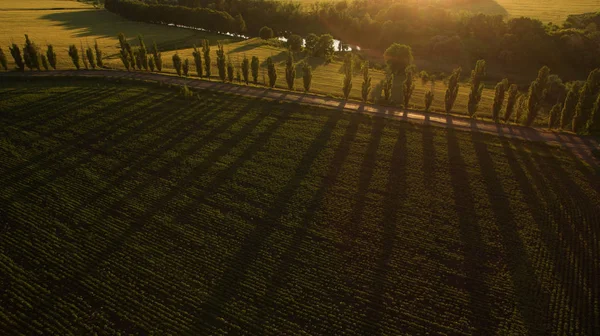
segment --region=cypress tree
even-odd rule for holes
[[[409,107],[410,100],[415,88],[415,84],[413,78],[413,70],[412,66],[408,66],[405,70],[405,80],[403,84],[403,89],[404,107],[407,108]]]
[[[361,90],[361,94],[363,102],[367,102],[369,93],[370,93],[371,89],[371,82],[372,78],[369,75],[369,62],[365,61],[362,66],[362,70],[363,80]]]
[[[103,67],[102,52],[96,40],[94,45],[94,49],[96,58],[96,62],[98,67],[101,68]]]
[[[579,97],[580,89],[581,91],[581,86],[577,83],[573,83],[565,99],[564,105],[561,114],[560,118],[559,127],[562,129],[572,128],[572,122],[575,112]]]
[[[504,116],[504,122],[508,122],[513,113],[518,98],[518,87],[516,84],[512,84],[508,90],[508,94],[507,103]]]
[[[12,56],[19,71],[24,71],[25,69],[25,65],[22,58],[20,48],[14,42],[9,48],[11,55]]]
[[[217,48],[218,48],[216,52],[217,58],[217,64],[219,76],[219,77],[224,83],[226,80],[226,60],[223,45],[219,42],[217,46]]]
[[[40,65],[41,67],[38,48],[36,46],[29,38],[27,34],[25,34],[25,45],[23,49],[23,56],[25,64],[30,70],[36,69],[41,70]]]
[[[151,55],[148,59],[148,61],[149,67],[151,72],[154,72],[155,68],[154,58]]]
[[[210,79],[211,73],[211,65],[210,46],[209,41],[205,39],[204,41],[203,39],[203,44],[202,51],[203,49],[204,58],[205,76]]]
[[[288,54],[287,56],[285,74],[286,72],[286,82],[289,90],[293,90],[294,88],[294,83],[296,75],[296,72],[294,64],[292,52],[288,50]]]
[[[474,116],[477,111],[479,103],[481,99],[484,87],[482,80],[485,75],[486,71],[486,64],[484,60],[478,60],[476,64],[475,68],[471,73],[471,91],[469,95],[468,104],[468,113],[470,117],[474,117]]]
[[[91,47],[88,47],[86,51],[86,55],[90,65],[92,69],[94,69],[96,68],[96,64],[94,58],[94,52]]]
[[[504,78],[502,81],[498,82],[495,88],[495,92],[494,99],[492,107],[492,119],[497,122],[499,121],[500,115],[504,101],[505,97],[505,93],[509,86],[508,79]]]
[[[303,69],[302,67],[303,75],[303,84],[305,92],[309,92],[310,90],[312,79],[312,69],[310,65],[309,65],[307,61],[303,62]]]
[[[233,82],[234,78],[234,68],[233,63],[232,63],[230,58],[228,58],[227,61],[226,65],[227,75],[229,82]]]
[[[141,69],[148,70],[148,64],[147,49],[142,35],[138,35],[138,39],[139,43],[138,50],[139,59],[138,64],[138,68]]]
[[[72,60],[72,61],[78,71],[80,68],[78,51],[75,45],[70,45],[69,47],[69,51],[68,53]]]
[[[582,132],[591,116],[596,94],[598,94],[600,87],[600,69],[594,69],[588,76],[588,78],[580,92],[578,103],[576,107],[576,111],[573,120],[573,131],[578,132]]]
[[[394,76],[395,75],[391,74],[386,77],[386,79],[382,81],[382,84],[381,84],[385,102],[390,103],[391,101],[391,94],[393,86],[393,80]]]
[[[84,50],[83,45],[81,42],[80,45],[81,58],[83,62],[84,66],[86,70],[89,69],[89,66],[85,51]]]
[[[244,79],[245,84],[248,85],[249,81],[249,73],[250,63],[245,54],[241,65],[242,70],[242,74]]]
[[[46,55],[50,66],[54,69],[56,70],[57,63],[57,59],[56,54],[53,49],[53,47],[51,44],[47,46],[47,48]]]
[[[162,55],[160,51],[159,51],[157,47],[156,42],[154,42],[153,45],[152,57],[153,57],[154,64],[158,72],[161,72],[162,70]]]
[[[445,96],[445,110],[447,114],[451,112],[455,102],[458,95],[459,87],[459,81],[460,75],[462,71],[462,68],[458,68],[453,70],[453,72],[448,79],[448,85]]]
[[[352,84],[352,56],[351,54],[347,54],[344,60],[344,71],[343,88],[342,88],[344,99],[348,99],[350,93],[353,85]]]
[[[259,60],[257,56],[252,56],[251,66],[251,70],[254,84],[257,84],[258,79],[259,67]]]
[[[196,69],[198,77],[202,77],[203,73],[202,56],[201,52],[197,48],[194,44],[193,46],[193,50],[192,55],[193,56]]]
[[[182,75],[182,62],[180,57],[176,52],[172,57],[173,65],[179,77],[180,76]]]
[[[277,75],[275,65],[271,57],[268,57],[266,61],[267,65],[267,69],[269,81],[269,87],[273,88],[274,87],[276,83]]]
[[[49,66],[46,55],[42,54],[41,55],[41,63],[44,69],[47,71],[49,70]]]
[[[131,69],[135,70],[135,59],[132,48],[126,39],[125,35],[123,33],[119,33],[118,37],[120,45],[120,58],[123,64],[128,71]]]
[[[540,109],[542,109],[544,100],[545,100],[547,91],[547,86],[550,70],[547,66],[543,66],[539,71],[537,77],[530,85],[527,104],[527,113],[525,121],[525,126],[531,126],[537,117],[539,113]]]
[[[0,46],[0,64],[5,71],[8,70],[8,63],[7,58],[2,48]]]
[[[184,77],[188,77],[189,71],[189,60],[186,58],[183,63],[182,67],[183,75]]]
[[[600,133],[600,94],[598,94],[592,110],[590,119],[586,125],[587,131],[590,134],[596,134]]]

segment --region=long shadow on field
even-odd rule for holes
[[[379,335],[384,333],[380,327],[386,307],[384,303],[384,298],[386,294],[386,284],[390,266],[389,265],[393,250],[398,247],[396,244],[398,234],[397,231],[397,225],[399,218],[399,211],[407,197],[407,167],[406,163],[407,147],[407,127],[400,127],[398,137],[393,150],[384,200],[384,212],[381,224],[383,228],[383,244],[373,276],[373,281],[369,289],[367,289],[369,302],[365,315],[365,319],[361,323],[362,334],[367,335]]]
[[[460,236],[464,247],[464,267],[466,275],[464,288],[469,294],[470,311],[471,311],[470,321],[474,328],[476,334],[487,334],[486,331],[492,318],[491,312],[490,291],[485,281],[485,277],[487,270],[485,264],[488,259],[486,246],[482,242],[482,237],[475,209],[475,200],[470,183],[466,165],[463,159],[455,130],[450,128],[446,130],[451,181],[454,197],[454,207],[458,216]]]
[[[356,136],[359,123],[364,120],[362,116],[355,115],[350,118],[349,123],[336,151],[329,165],[329,169],[327,173],[323,178],[321,185],[310,200],[307,200],[307,207],[300,223],[294,230],[289,247],[281,256],[274,269],[272,277],[266,286],[265,293],[254,305],[261,308],[257,316],[250,324],[252,326],[257,326],[256,334],[267,334],[269,331],[266,325],[269,316],[273,317],[277,315],[277,309],[275,303],[280,290],[286,283],[290,270],[294,269],[300,256],[302,244],[310,234],[309,231],[309,225],[313,221],[318,210],[321,205],[324,198],[330,188],[337,182],[341,169],[349,155],[351,146]],[[295,317],[295,322],[301,325],[308,325],[311,321],[304,320],[300,314]]]
[[[534,335],[544,331],[536,318],[540,316],[542,307],[549,307],[547,297],[535,296],[536,290],[541,285],[536,275],[532,264],[527,255],[525,244],[519,234],[517,226],[518,223],[510,207],[510,196],[505,190],[502,182],[496,172],[497,168],[484,141],[484,134],[472,132],[471,136],[490,204],[492,208],[497,228],[501,235],[503,250],[506,257],[506,261],[511,277],[513,290],[515,290],[518,307],[524,319],[529,334]],[[496,330],[488,330],[486,334],[496,333]],[[508,157],[508,161],[514,163],[514,157]],[[490,321],[492,326],[497,325],[496,321]],[[501,139],[505,146],[507,140]]]
[[[554,276],[558,279],[562,279],[561,284],[569,283],[571,286],[561,289],[574,316],[569,316],[567,321],[553,322],[568,324],[567,330],[573,330],[577,333],[591,332],[598,323],[598,314],[593,308],[597,303],[598,289],[595,285],[598,272],[598,233],[600,208],[591,201],[586,193],[572,180],[573,176],[563,169],[558,160],[555,159],[545,146],[543,153],[548,159],[543,159],[537,154],[532,155],[519,151],[533,183],[543,199],[534,204],[545,210],[545,215],[552,218],[540,218],[537,222],[547,249],[553,253],[552,262]],[[550,319],[559,312],[551,310],[545,318]],[[550,305],[550,298],[545,298]],[[561,306],[553,309],[562,309]],[[523,180],[522,186],[527,182]]]
[[[234,288],[238,287],[244,278],[246,271],[257,257],[263,246],[264,242],[275,230],[279,221],[287,209],[286,205],[290,198],[301,185],[310,170],[311,166],[320,153],[330,140],[333,131],[341,117],[341,113],[331,113],[328,120],[317,137],[313,141],[311,145],[302,158],[290,180],[276,196],[271,208],[267,211],[268,217],[256,222],[254,230],[250,232],[238,250],[231,258],[231,262],[225,268],[223,275],[209,295],[206,301],[200,308],[198,314],[198,320],[184,333],[194,333],[198,330],[210,326],[223,326],[220,317],[226,304],[235,294]]]

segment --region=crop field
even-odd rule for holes
[[[173,90],[146,84],[68,79],[4,82],[0,83],[0,334],[180,334],[201,335],[242,334],[368,335],[427,334],[528,334],[590,335],[600,327],[598,306],[600,181],[590,168],[557,147],[441,128],[424,127],[387,119],[305,106],[206,92],[186,101]]]

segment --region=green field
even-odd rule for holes
[[[525,334],[592,335],[598,328],[600,193],[598,176],[569,153],[549,145],[416,125],[376,117],[200,91],[199,99],[184,100],[173,90],[150,85],[86,80],[2,81],[0,91],[0,334],[149,334],[219,335],[224,334],[389,335],[406,334]]]

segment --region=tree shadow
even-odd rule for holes
[[[246,52],[260,47],[264,44],[263,43],[259,41],[255,41],[251,42],[248,42],[229,50],[226,54],[241,53]]]
[[[270,55],[270,56],[272,60],[275,65],[279,65],[279,64],[287,59],[287,51],[280,51],[278,54],[274,55]],[[265,57],[260,64],[260,66],[265,68],[267,67],[267,63],[266,61],[267,57]]]
[[[223,326],[223,321],[219,318],[228,301],[233,297],[236,288],[240,286],[245,276],[246,271],[252,265],[252,261],[257,258],[263,246],[264,242],[274,231],[279,221],[286,211],[286,204],[302,183],[309,172],[312,165],[329,140],[334,129],[341,117],[341,113],[331,113],[328,120],[324,125],[321,131],[313,141],[310,147],[304,154],[291,178],[275,198],[271,208],[267,211],[268,217],[254,222],[255,227],[247,236],[236,253],[231,258],[229,264],[225,266],[225,270],[221,278],[216,284],[206,300],[197,310],[197,320],[185,333],[193,333],[209,324],[213,326]]]
[[[446,131],[451,182],[454,198],[454,208],[458,218],[459,230],[464,250],[464,258],[463,265],[466,276],[464,286],[469,295],[469,300],[471,316],[470,320],[477,334],[486,334],[492,317],[490,297],[490,290],[486,282],[487,267],[486,263],[489,259],[488,251],[483,241],[478,218],[475,208],[475,201],[466,164],[463,158],[455,130],[449,127]]]

